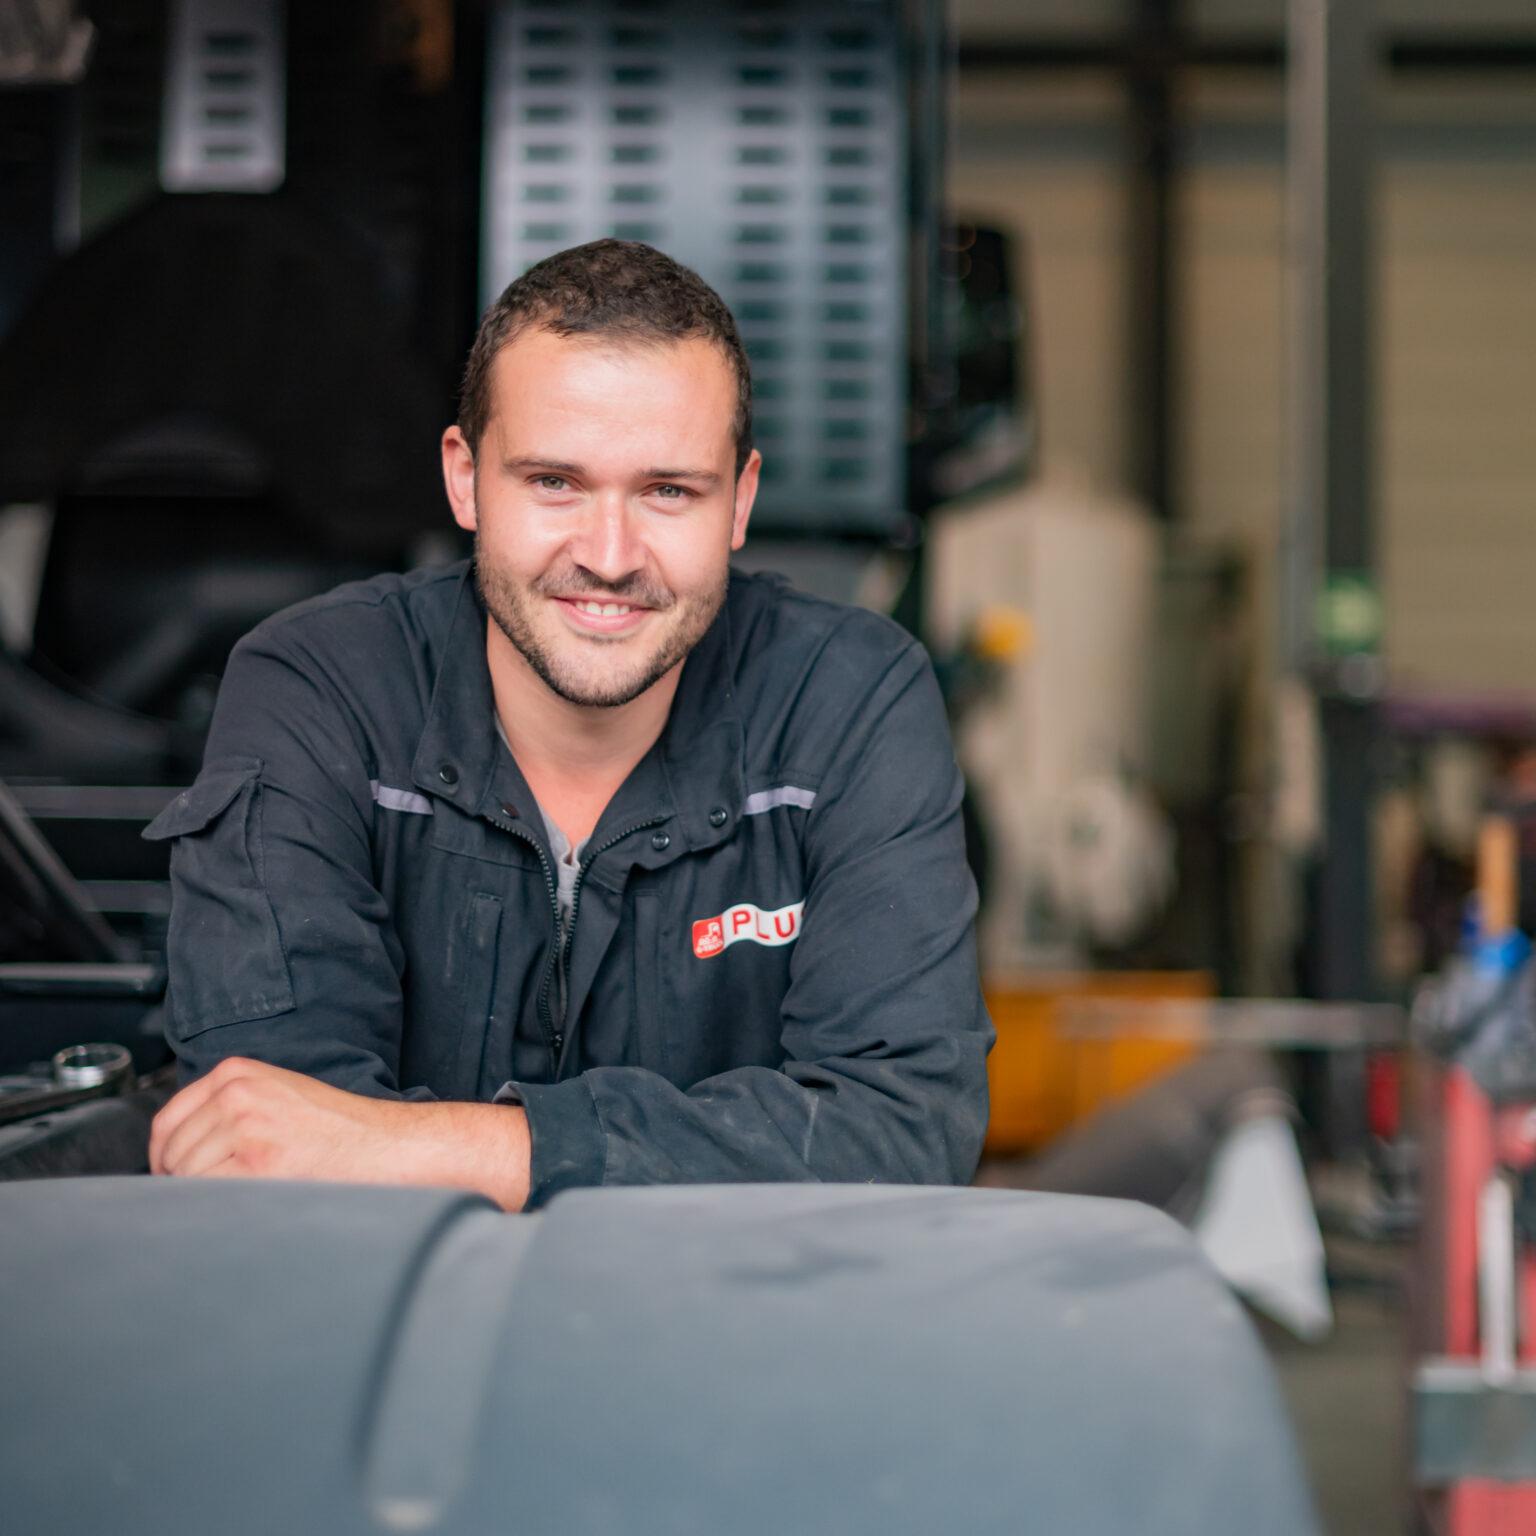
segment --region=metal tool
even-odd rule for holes
[[[72,1046],[56,1052],[51,1062],[51,1076],[16,1075],[0,1078],[0,1125],[67,1108],[84,1101],[130,1092],[136,1081],[131,1053],[121,1045],[102,1042]]]

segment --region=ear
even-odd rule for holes
[[[445,486],[455,521],[464,530],[474,532],[478,526],[475,493],[475,462],[474,455],[460,429],[456,424],[445,431],[441,443],[442,462]]]
[[[736,483],[732,533],[730,548],[734,551],[742,548],[746,538],[748,525],[758,488],[762,461],[761,454],[754,448]]]

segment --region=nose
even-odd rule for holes
[[[648,555],[640,534],[639,519],[623,494],[615,491],[603,494],[591,500],[571,548],[572,559],[607,584],[617,588],[644,569]]]

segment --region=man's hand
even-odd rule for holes
[[[230,1057],[173,1097],[153,1120],[149,1163],[153,1173],[195,1176],[314,1179],[347,1182],[427,1184],[477,1189],[509,1210],[520,1210],[528,1196],[530,1142],[525,1113],[515,1106],[382,1100],[346,1092],[304,1075],[244,1058]]]

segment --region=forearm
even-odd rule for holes
[[[973,1027],[902,1060],[869,1059],[737,1068],[683,1091],[659,1075],[638,1067],[597,1068],[553,1085],[518,1084],[531,1127],[531,1199],[538,1206],[563,1189],[601,1184],[762,1181],[904,1182],[921,1183],[965,1182],[973,1173],[986,1123],[985,1054],[989,1036],[982,1015]]]
[[[347,1092],[305,1075],[244,1058],[230,1057],[176,1095],[158,1114],[151,1132],[150,1161],[152,1172],[185,1176],[290,1178],[347,1182],[424,1184],[477,1190],[509,1210],[521,1210],[528,1199],[529,1133],[525,1112],[514,1106],[446,1102],[414,1103],[374,1098]]]

